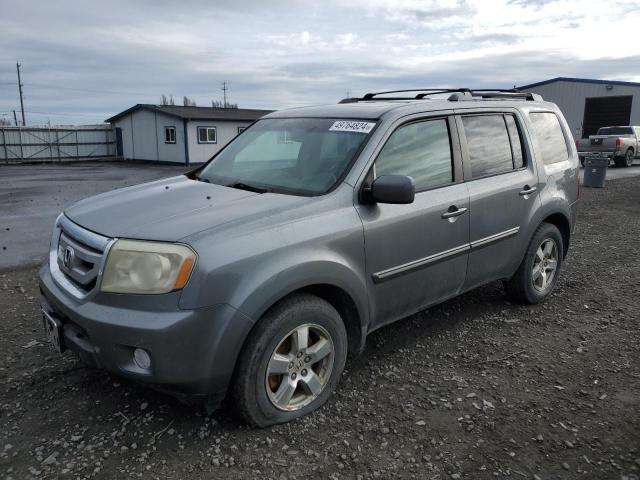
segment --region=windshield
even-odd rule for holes
[[[628,127],[604,127],[599,129],[597,135],[628,135],[633,134],[632,128]]]
[[[376,123],[368,121],[308,118],[290,119],[266,119],[258,121],[235,139],[223,150],[197,176],[202,180],[239,188],[285,193],[315,195],[325,193],[337,182]]]

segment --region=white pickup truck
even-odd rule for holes
[[[611,126],[600,128],[596,135],[592,135],[587,139],[582,139],[576,140],[576,145],[581,163],[584,167],[584,162],[586,158],[607,158],[610,162],[612,159],[617,167],[630,167],[633,163],[634,159],[640,155],[640,126]]]

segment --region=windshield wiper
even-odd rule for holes
[[[257,193],[265,193],[270,191],[269,189],[255,186],[240,182],[237,182],[226,185],[227,187],[239,189]]]
[[[194,180],[207,183],[211,183],[211,181],[209,179],[202,177],[196,173],[191,177]],[[188,175],[187,176],[189,179]]]

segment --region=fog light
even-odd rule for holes
[[[151,359],[149,355],[146,350],[138,348],[134,349],[134,360],[137,366],[143,369],[149,369],[151,364]]]

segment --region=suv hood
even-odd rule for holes
[[[302,197],[269,193],[261,194],[193,180],[182,175],[148,183],[116,190],[85,199],[65,210],[65,215],[78,225],[105,236],[165,241],[177,241],[199,232],[217,227],[233,221],[261,218],[308,201],[309,197]]]

